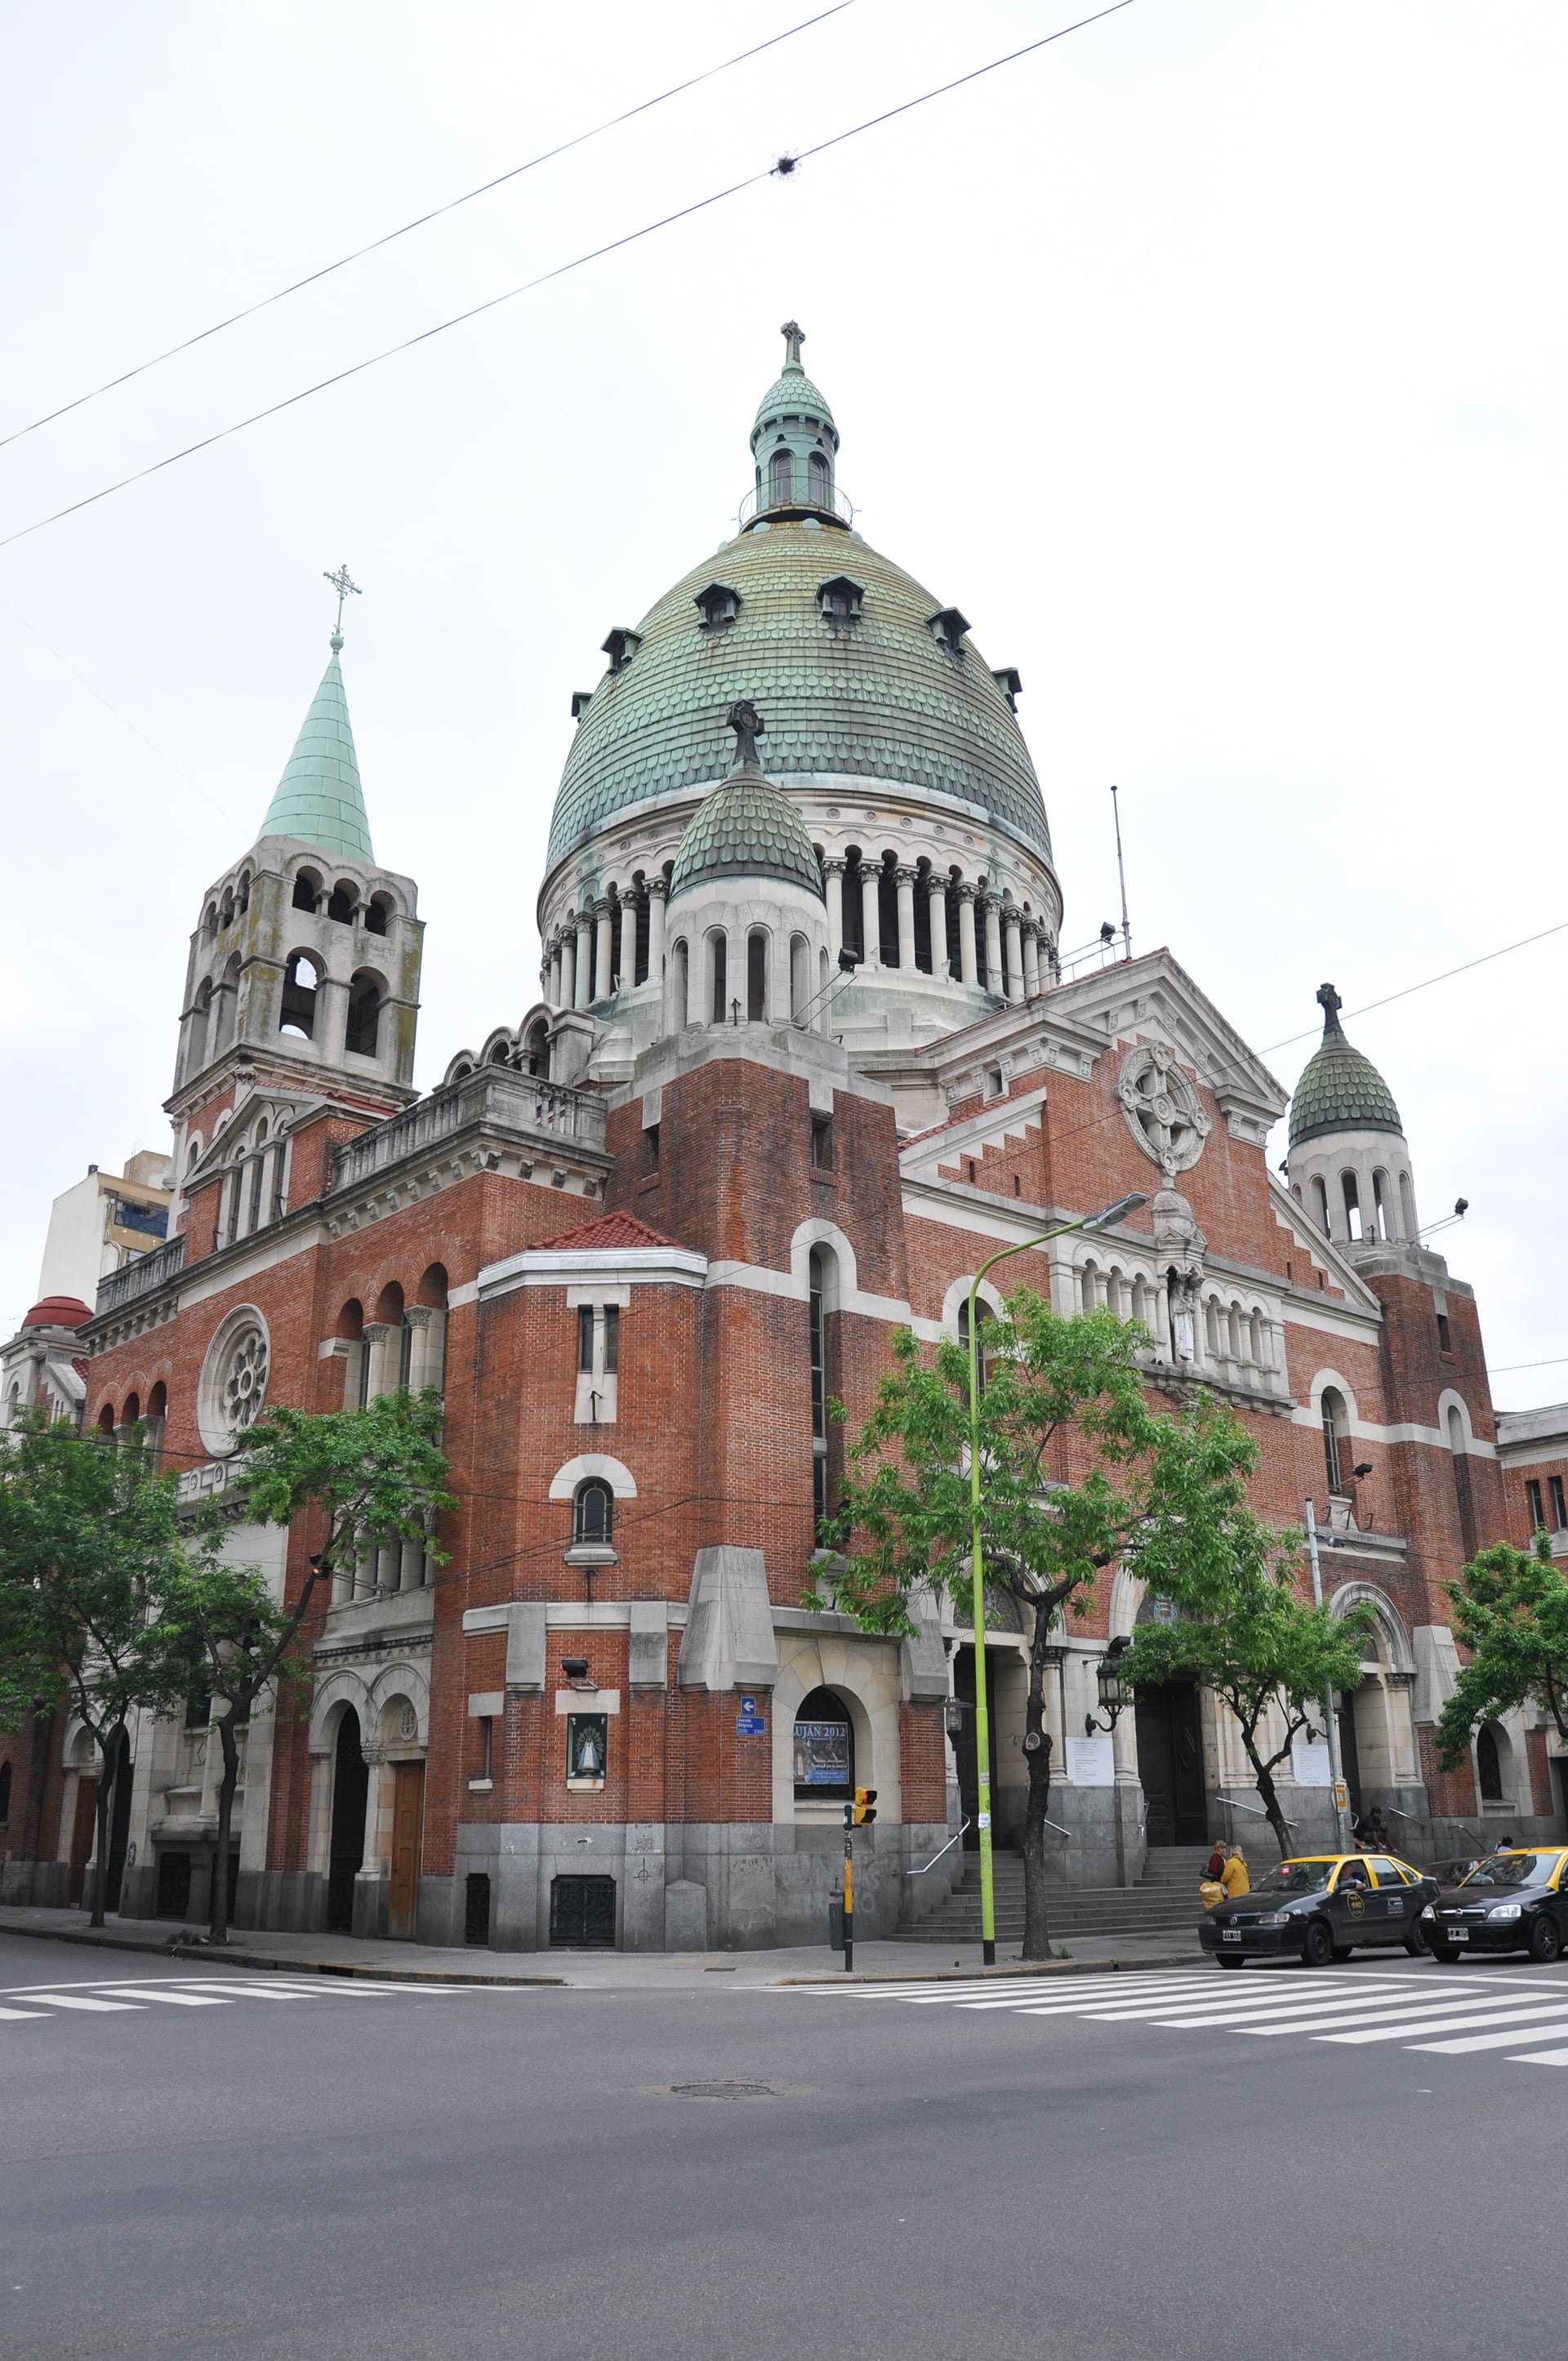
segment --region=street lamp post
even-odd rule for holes
[[[1092,1232],[1106,1228],[1146,1202],[1144,1192],[1130,1192],[1102,1211],[1002,1248],[981,1265],[972,1279],[969,1294],[968,1334],[972,1611],[975,1666],[975,1725],[977,1764],[977,1821],[981,1861],[982,1965],[995,1965],[995,1921],[984,1615],[984,1573],[981,1472],[978,1331],[978,1290],[982,1279],[999,1261],[1075,1231]]]

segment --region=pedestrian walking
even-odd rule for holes
[[[1227,1850],[1224,1840],[1216,1839],[1205,1868],[1204,1875],[1206,1879],[1218,1881],[1222,1878],[1227,1854]]]
[[[1233,1899],[1250,1892],[1250,1878],[1241,1847],[1236,1843],[1229,1847],[1221,1879],[1226,1899]]]

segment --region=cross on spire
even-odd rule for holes
[[[801,348],[806,334],[794,319],[783,324],[780,332],[786,340],[786,368],[801,368]]]
[[[362,595],[359,586],[352,582],[345,561],[336,572],[325,571],[323,576],[337,592],[337,614],[332,642],[334,651],[342,645],[342,621],[344,602],[346,595]]]
[[[1341,996],[1331,983],[1326,983],[1319,988],[1315,997],[1325,1012],[1325,1034],[1339,1031],[1338,1012],[1343,1005]]]

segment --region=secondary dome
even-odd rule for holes
[[[1340,996],[1331,983],[1324,983],[1316,995],[1325,1013],[1323,1041],[1303,1071],[1290,1103],[1288,1139],[1291,1149],[1312,1138],[1333,1133],[1377,1130],[1403,1137],[1403,1126],[1392,1093],[1373,1062],[1349,1043],[1339,1023]]]
[[[75,1329],[81,1327],[93,1316],[89,1307],[81,1300],[62,1295],[54,1295],[42,1300],[28,1311],[21,1324],[23,1329],[49,1326]]]
[[[801,818],[787,797],[760,771],[743,769],[735,773],[704,799],[681,837],[669,885],[670,899],[700,884],[716,881],[774,879],[799,885],[820,900],[823,893],[818,862]]]
[[[556,797],[548,856],[551,866],[640,806],[719,782],[731,769],[725,714],[737,697],[754,695],[768,713],[767,770],[775,782],[839,777],[948,797],[975,819],[996,826],[1049,863],[1050,838],[1039,784],[1005,687],[970,642],[961,616],[841,522],[831,481],[814,505],[809,457],[792,456],[793,504],[774,498],[773,457],[759,446],[760,500],[774,506],[677,582],[632,631],[612,634],[612,666],[584,705]],[[786,368],[804,415],[820,417]]]

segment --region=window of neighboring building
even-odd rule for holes
[[[1558,1476],[1552,1476],[1548,1480],[1552,1516],[1552,1530],[1560,1532],[1568,1526],[1568,1510],[1565,1505],[1563,1479]]]
[[[1532,1532],[1545,1525],[1541,1483],[1535,1479],[1526,1479],[1525,1488]]]

